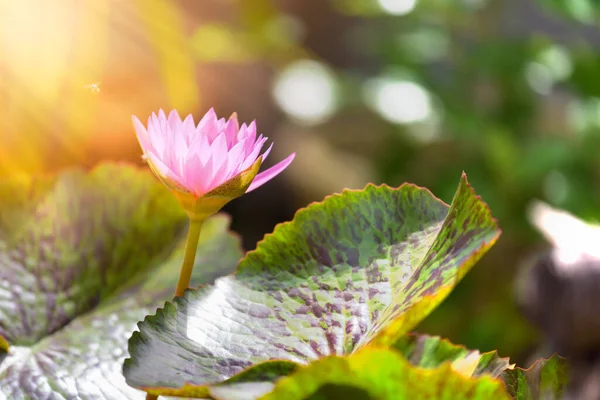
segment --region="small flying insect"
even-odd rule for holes
[[[93,83],[89,85],[84,86],[84,88],[88,89],[94,94],[98,94],[100,91],[100,82],[96,82],[98,83]]]

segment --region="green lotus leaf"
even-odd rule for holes
[[[405,374],[417,377],[422,374],[418,379],[430,379],[426,381],[433,385],[438,384],[442,385],[437,393],[424,392],[421,387],[414,391],[415,386],[409,382],[401,382],[405,386],[404,391],[395,388],[409,398],[418,398],[422,397],[435,398],[452,397],[453,385],[446,382],[441,382],[444,375],[459,385],[457,394],[462,390],[473,395],[469,390],[476,386],[483,387],[474,384],[466,378],[486,376],[496,378],[504,371],[515,366],[509,364],[508,358],[499,358],[496,352],[481,353],[475,350],[469,350],[462,346],[453,344],[447,340],[434,336],[411,334],[399,339],[392,347],[403,355],[409,363],[418,368],[413,368]],[[260,375],[255,372],[252,377],[245,371],[222,384],[206,388],[204,395],[223,400],[255,400],[273,391],[275,387],[273,376]],[[309,398],[356,398],[365,391],[360,387],[365,386],[368,393],[371,382],[364,382],[357,384],[353,380],[361,380],[360,374],[351,374],[350,384],[334,384],[328,382]],[[258,371],[262,372],[266,370],[275,371],[274,365],[269,368],[269,362],[256,365]],[[301,367],[296,367],[287,374],[280,370],[274,377],[280,377],[297,371]],[[423,369],[438,369],[436,374],[423,374]],[[320,378],[315,377],[308,384],[313,385],[315,381],[321,382]],[[367,398],[378,398],[375,393],[367,394]],[[305,383],[304,378],[298,379],[292,376],[295,381]],[[501,390],[497,389],[499,398],[506,398],[500,395]],[[449,364],[453,372],[449,371],[445,364]],[[283,393],[274,392],[283,399]],[[375,386],[386,384],[376,381]],[[316,372],[323,367],[315,367]],[[288,392],[284,392],[289,396],[294,397]],[[366,366],[363,368],[373,368],[373,366]],[[401,366],[407,369],[402,361]],[[464,398],[478,398],[468,396]]]
[[[516,400],[526,400],[543,399],[548,400],[559,399],[563,399],[568,383],[568,365],[566,359],[556,355],[548,359],[541,359],[535,362],[530,368],[526,369],[517,368],[505,370],[501,376],[505,383],[509,394]]]
[[[472,399],[491,400],[510,399],[501,381],[485,375],[477,378],[470,378],[453,369],[450,363],[446,363],[434,368],[422,368],[411,365],[407,360],[394,350],[374,347],[369,347],[347,357],[330,356],[303,367],[293,374],[278,381],[272,390],[260,399],[267,400],[344,399],[384,400],[389,399]],[[234,397],[225,393],[222,400],[234,400]]]
[[[326,356],[351,354],[369,344],[391,345],[411,329],[442,301],[481,256],[493,245],[500,232],[486,205],[475,194],[463,175],[451,206],[446,205],[427,190],[407,184],[397,188],[368,186],[362,191],[346,191],[299,211],[292,222],[280,225],[243,259],[234,275],[218,279],[214,285],[191,290],[139,324],[139,330],[130,339],[130,358],[124,363],[124,373],[129,384],[155,394],[204,397],[208,395],[209,387],[223,382],[241,372],[251,370],[253,365],[271,360],[285,360],[303,365]]]
[[[55,177],[28,179],[0,183],[0,333],[7,343],[0,342],[0,399],[144,399],[144,393],[127,386],[122,375],[122,363],[127,354],[127,339],[135,328],[136,323],[172,297],[183,257],[186,217],[172,195],[143,170],[124,165],[104,164],[88,172],[72,170]],[[232,271],[242,255],[238,239],[228,233],[229,218],[219,215],[206,222],[201,236],[193,279],[194,284],[206,283]]]
[[[400,352],[414,365],[426,368],[434,368],[439,366],[444,363],[451,363],[452,368],[466,376],[472,376],[476,377],[484,375],[489,375],[493,377],[498,377],[503,371],[514,367],[510,363],[508,358],[503,358],[499,357],[496,351],[483,353],[476,350],[470,350],[461,345],[456,345],[445,339],[439,337],[426,335],[411,334],[402,337],[393,344],[393,347]]]

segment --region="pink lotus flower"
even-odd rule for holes
[[[145,158],[159,178],[170,188],[189,193],[199,198],[216,189],[246,172],[251,171],[257,162],[256,172],[269,153],[273,144],[259,157],[261,150],[268,138],[261,135],[257,138],[256,123],[239,125],[236,114],[232,115],[228,121],[218,118],[212,107],[195,127],[192,114],[182,121],[176,110],[171,111],[167,119],[163,109],[149,117],[147,130],[137,117],[133,116],[133,123]],[[282,172],[294,160],[295,152],[274,166],[252,177],[244,192],[249,192],[259,187]],[[237,190],[242,189],[236,185]]]

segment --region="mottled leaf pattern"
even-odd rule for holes
[[[328,357],[301,368],[295,373],[278,381],[272,392],[261,398],[265,400],[343,399],[388,400],[403,399],[461,399],[506,400],[510,399],[501,381],[485,376],[469,378],[457,372],[447,363],[435,368],[422,368],[413,366],[394,350],[368,347],[348,357]],[[233,400],[233,397],[223,397],[222,400]]]
[[[127,385],[122,375],[122,363],[127,354],[127,341],[137,322],[172,297],[183,255],[183,237],[186,219],[172,195],[158,184],[150,174],[136,168],[108,164],[96,168],[88,174],[81,171],[72,171],[53,179],[0,183],[0,332],[6,336],[11,346],[5,359],[0,355],[0,399],[22,400],[55,399],[145,399],[143,393]],[[224,216],[216,216],[204,224],[193,280],[195,284],[207,282],[232,271],[242,255],[238,239],[228,234],[229,219]]]
[[[446,296],[468,270],[498,238],[499,231],[487,207],[474,193],[463,176],[450,208],[425,189],[406,184],[397,189],[369,186],[361,191],[346,191],[299,211],[292,222],[280,225],[258,245],[256,251],[248,253],[235,274],[218,280],[215,285],[188,292],[145,320],[130,340],[130,359],[125,362],[124,371],[129,384],[159,394],[189,384],[186,389],[222,382],[254,364],[273,359],[287,360],[303,364],[330,355],[350,354],[368,343],[391,344],[413,327]]]
[[[444,363],[451,363],[453,369],[461,373],[466,376],[474,376],[489,375],[493,377],[498,377],[502,372],[508,368],[512,368],[508,358],[500,358],[496,352],[491,352],[481,353],[476,350],[469,350],[462,346],[456,345],[446,340],[439,337],[424,335],[410,334],[401,338],[394,343],[393,347],[400,352],[414,365],[426,368],[434,368],[439,366]]]
[[[0,332],[11,345],[33,345],[49,334],[60,329],[77,316],[87,312],[113,293],[120,285],[148,267],[150,263],[160,261],[156,256],[173,248],[173,237],[178,235],[185,222],[185,217],[166,192],[141,170],[104,164],[87,174],[80,170],[69,171],[55,179],[30,179],[0,184]]]
[[[563,399],[568,383],[568,367],[567,360],[561,357],[555,355],[549,359],[541,359],[537,361],[528,369],[515,368],[504,371],[501,376],[505,384],[510,395],[517,400],[533,400],[542,399],[546,400]]]

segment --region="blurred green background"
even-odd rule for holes
[[[297,158],[290,168],[272,183],[229,204],[225,210],[235,215],[233,228],[243,236],[245,248],[250,249],[277,223],[291,219],[296,209],[345,188],[361,188],[369,182],[397,185],[407,181],[426,187],[449,203],[463,169],[477,192],[489,204],[504,232],[499,242],[457,288],[452,295],[419,329],[480,350],[496,350],[522,364],[536,348],[539,338],[517,311],[513,294],[515,274],[527,258],[545,246],[526,220],[527,205],[535,197],[588,218],[600,218],[600,61],[598,22],[600,6],[596,0],[339,0],[97,0],[89,3],[76,0],[0,0],[0,175],[49,172],[73,165],[91,166],[103,159],[126,160],[143,165],[130,121],[132,113],[144,120],[152,110],[174,108],[199,118],[212,106],[222,117],[236,111],[244,122],[257,119],[259,130],[276,142],[270,164],[295,150]]]

